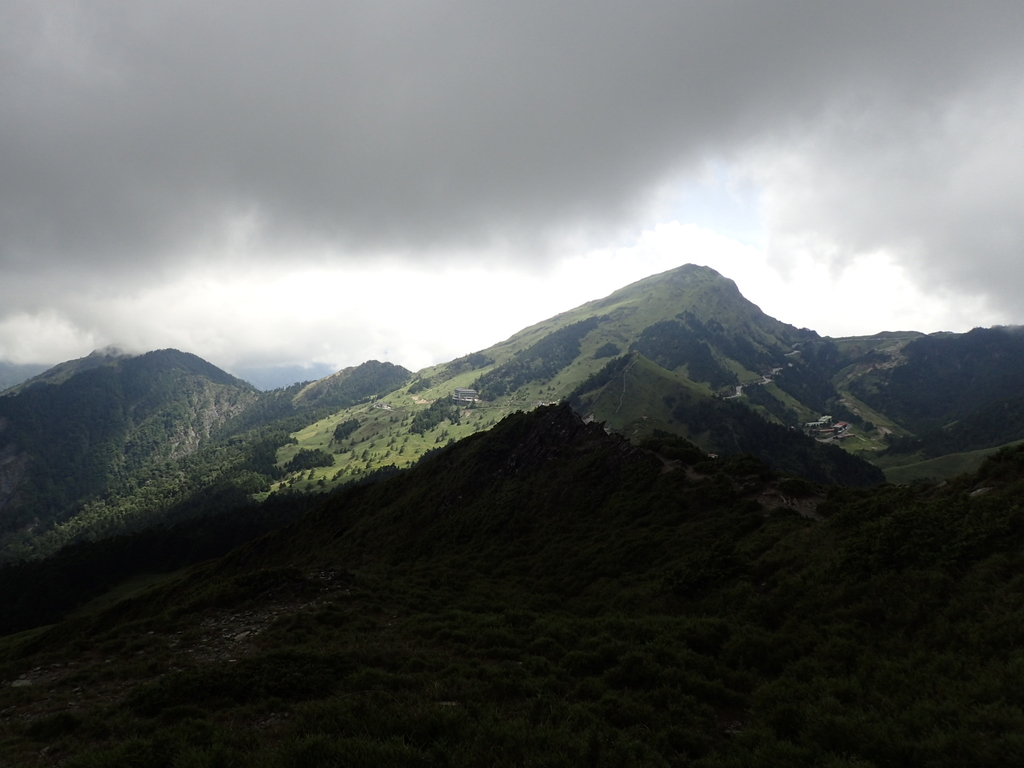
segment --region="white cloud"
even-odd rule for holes
[[[227,368],[244,365],[328,363],[340,368],[370,359],[389,360],[414,370],[490,346],[534,323],[610,293],[630,283],[687,263],[707,265],[734,280],[745,297],[779,320],[834,336],[870,334],[884,330],[967,330],[976,325],[1008,322],[1008,317],[987,307],[983,298],[923,292],[894,258],[880,251],[841,262],[822,259],[820,243],[792,250],[781,273],[767,251],[697,225],[671,220],[637,234],[631,243],[564,256],[544,271],[528,270],[472,252],[434,264],[414,265],[395,257],[386,263],[341,265],[311,257],[286,270],[213,259],[212,264],[156,286],[106,295],[95,301],[84,295],[70,307],[74,314],[15,315],[0,324],[0,357],[20,362],[48,362],[82,355],[112,342],[137,351],[169,346],[193,352]]]
[[[68,318],[52,310],[33,313],[17,312],[0,319],[0,358],[15,363],[54,363],[79,357],[100,346],[96,336]]]
[[[1000,78],[986,86],[912,112],[891,104],[847,103],[833,108],[825,120],[805,127],[796,135],[753,146],[740,155],[736,172],[751,179],[761,190],[761,208],[772,261],[784,275],[793,275],[796,263],[806,270],[810,261],[842,270],[881,253],[901,270],[902,278],[930,297],[929,306],[944,298],[952,318],[962,317],[964,306],[981,308],[976,324],[996,316],[1023,321],[1018,297],[1024,289],[1024,200],[1020,186],[1024,173],[1024,152],[1019,141],[1024,119],[1024,86]],[[937,314],[922,315],[916,325],[931,326]]]

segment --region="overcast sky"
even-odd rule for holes
[[[274,1],[0,0],[0,360],[56,363],[114,342],[139,351],[170,346],[199,354],[224,368],[319,361],[340,367],[376,358],[417,368],[491,345],[521,328],[646,276],[689,262],[713,266],[773,317],[835,336],[901,329],[962,331],[978,325],[1024,322],[1024,2],[768,2],[764,0],[701,2]]]

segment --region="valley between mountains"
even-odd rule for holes
[[[0,760],[12,765],[122,766],[829,765],[1010,765],[1024,752],[1024,568],[1024,413],[1024,333],[1018,328],[979,328],[965,334],[894,332],[838,340],[776,321],[741,296],[733,282],[707,268],[687,264],[532,326],[493,346],[417,372],[373,360],[315,381],[264,392],[187,352],[163,350],[132,356],[111,348],[47,369],[0,395]]]

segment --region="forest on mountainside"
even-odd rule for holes
[[[1020,399],[1020,383],[1024,380],[1024,328],[976,328],[965,334],[936,334],[915,339],[902,348],[903,363],[888,368],[884,377],[854,381],[850,388],[857,397],[914,432],[924,432],[940,428],[1006,401]]]
[[[2,532],[7,534],[24,527],[30,521],[45,523],[66,520],[81,502],[115,487],[132,483],[132,477],[156,464],[189,457],[220,423],[243,410],[257,398],[256,390],[192,355],[166,350],[90,368],[58,384],[40,383],[0,398],[0,418],[4,425],[0,438],[10,454],[25,466],[24,479],[5,503]]]
[[[676,320],[666,320],[654,324],[644,329],[638,340],[631,345],[631,351],[636,351],[669,371],[685,366],[689,378],[695,381],[708,383],[711,387],[716,389],[739,383],[736,374],[724,368],[716,359],[707,343],[693,334],[691,330]]]

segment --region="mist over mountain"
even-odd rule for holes
[[[326,377],[335,371],[334,367],[324,363],[312,363],[304,365],[233,366],[233,374],[252,384],[260,390],[265,391],[286,387],[299,383],[309,382]]]

